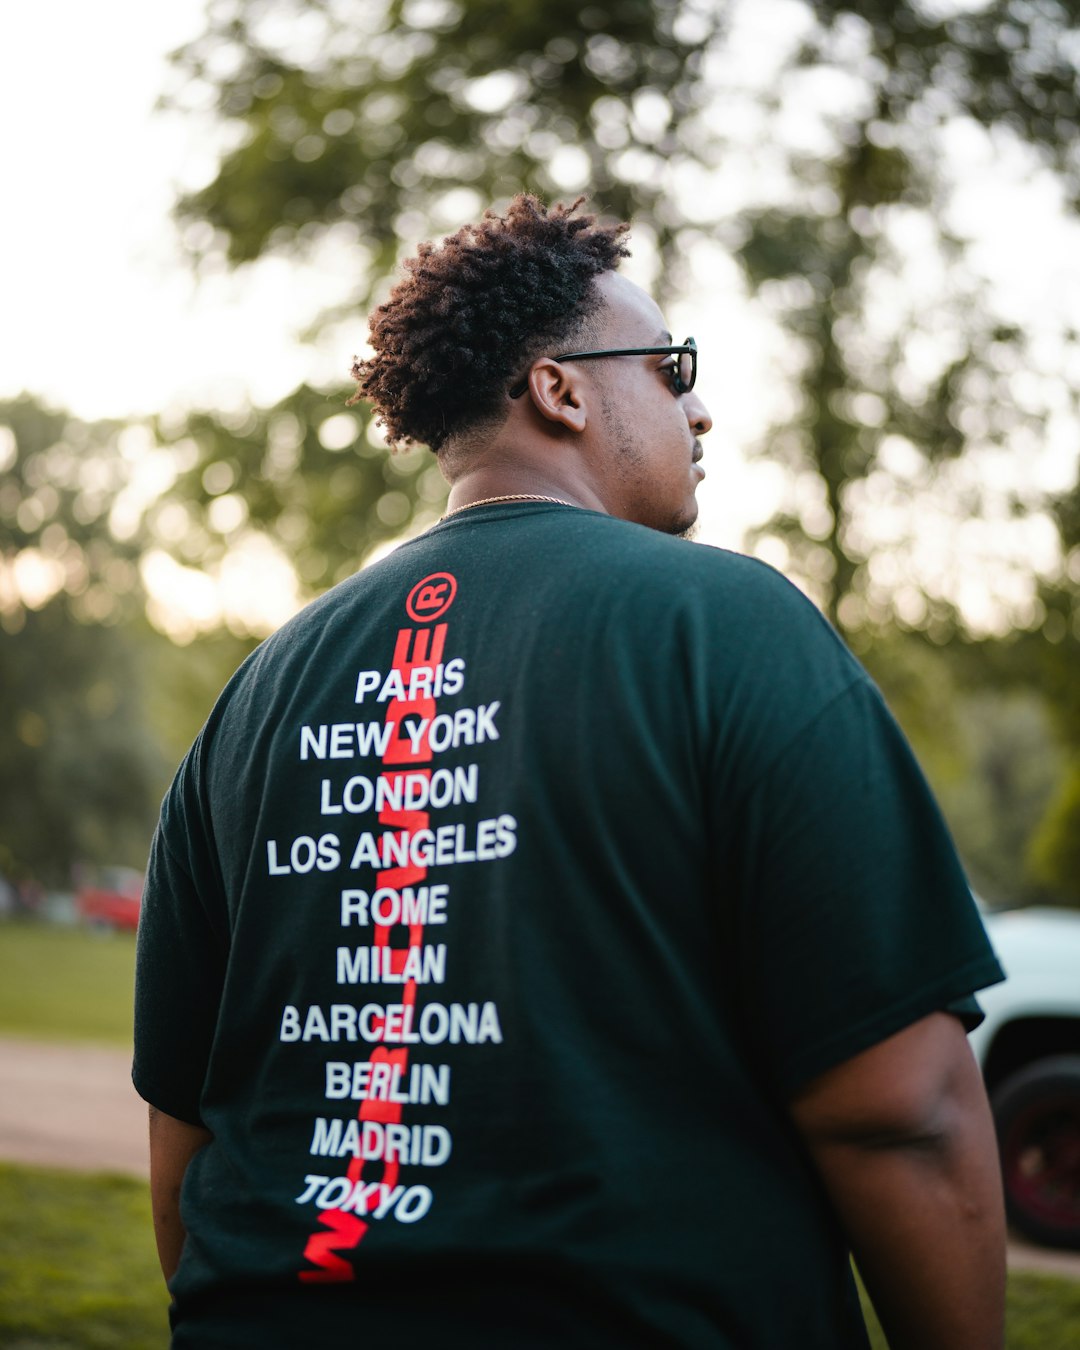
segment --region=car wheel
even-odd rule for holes
[[[1080,1248],[1080,1056],[1057,1056],[1035,1062],[999,1084],[992,1095],[991,1102],[998,1137],[1008,1217],[1017,1230],[1033,1241],[1052,1246]]]

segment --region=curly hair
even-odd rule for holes
[[[480,222],[467,225],[438,245],[423,242],[385,303],[378,307],[369,327],[374,356],[353,362],[352,373],[359,386],[350,403],[369,400],[391,443],[420,443],[437,452],[451,436],[498,418],[508,384],[537,357],[578,333],[601,304],[592,281],[630,253],[621,239],[629,227],[626,223],[604,226],[592,214],[575,214],[584,199],[547,208],[534,195],[518,194],[501,216],[489,209]]]

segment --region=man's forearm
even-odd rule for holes
[[[149,1112],[151,1199],[155,1237],[161,1267],[166,1283],[172,1278],[178,1266],[186,1235],[180,1214],[180,1191],[187,1167],[195,1153],[213,1137],[206,1129],[172,1117],[150,1106]]]
[[[1003,1344],[1004,1272],[1004,1222],[993,1139],[974,1138],[967,1128],[922,1140],[872,1146],[838,1146],[817,1161],[892,1350],[993,1350]]]
[[[981,1078],[958,1022],[937,1013],[824,1076],[796,1105],[793,1113],[849,1241],[892,1350],[997,1350],[1004,1342],[1005,1221],[994,1129]]]

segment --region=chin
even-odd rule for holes
[[[696,530],[699,513],[699,508],[695,499],[691,499],[686,509],[677,514],[664,532],[683,538],[691,538]]]
[[[654,498],[646,504],[645,509],[634,511],[627,511],[622,518],[645,526],[659,532],[674,536],[688,535],[694,528],[698,519],[699,509],[695,498],[692,496],[678,507],[673,509],[670,515],[662,514],[666,507],[658,498]]]

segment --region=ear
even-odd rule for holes
[[[541,358],[534,363],[528,374],[528,395],[534,408],[547,420],[559,424],[576,433],[584,432],[588,418],[584,387],[578,375],[570,369],[549,358]]]

